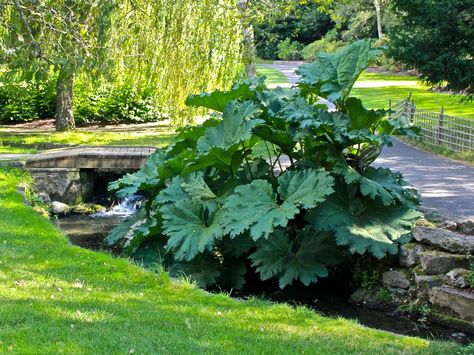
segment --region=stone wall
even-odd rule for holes
[[[430,307],[432,317],[439,319],[464,330],[474,331],[474,221],[461,221],[441,224],[446,228],[432,227],[413,227],[413,242],[400,248],[398,266],[387,271],[382,274],[382,283],[392,295],[394,303],[400,305],[424,305]]]
[[[36,190],[41,193],[48,195],[50,200],[57,201],[70,205],[77,205],[87,200],[92,196],[94,187],[91,173],[77,169],[59,168],[31,168],[28,169],[32,176]]]

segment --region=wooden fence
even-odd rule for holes
[[[458,117],[445,115],[443,108],[437,113],[416,108],[414,101],[410,101],[410,97],[392,106],[390,102],[390,118],[396,119],[404,116],[414,125],[421,129],[420,135],[424,142],[454,150],[460,152],[469,152],[474,153],[474,118],[473,120]]]

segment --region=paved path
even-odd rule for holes
[[[445,158],[435,156],[412,147],[399,141],[394,140],[394,147],[386,147],[375,164],[379,166],[387,167],[401,172],[409,183],[416,187],[422,195],[424,207],[436,209],[444,215],[456,218],[462,217],[469,218],[474,218],[474,167],[467,165]]]
[[[393,147],[386,147],[377,161],[375,165],[389,168],[402,173],[408,182],[418,189],[422,196],[424,207],[438,210],[441,214],[455,218],[474,218],[474,167],[427,153],[396,140]],[[289,82],[293,84],[299,81],[295,71],[301,63],[278,63],[266,66],[283,72],[288,78]]]

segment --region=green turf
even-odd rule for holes
[[[446,115],[457,116],[474,119],[474,102],[468,103],[460,103],[461,96],[456,96],[445,93],[438,93],[430,91],[428,87],[417,81],[415,77],[368,73],[364,73],[355,87],[352,92],[353,95],[361,98],[366,106],[370,108],[388,108],[389,99],[396,103],[404,99],[412,92],[411,98],[415,101],[415,106],[420,109],[437,112],[443,107]],[[358,87],[358,84],[363,85],[372,84],[377,87]],[[398,81],[402,81],[402,84],[396,85]]]
[[[168,127],[156,128],[144,131],[135,131],[132,125],[127,132],[102,131],[94,131],[96,130],[87,131],[34,133],[28,134],[19,134],[15,132],[0,131],[0,142],[4,141],[7,143],[20,143],[30,145],[45,143],[75,144],[88,145],[108,145],[131,146],[155,146],[159,147],[168,145],[173,135],[171,128]],[[7,146],[5,149],[9,149]]]
[[[194,288],[189,282],[173,281],[163,272],[157,273],[146,271],[126,260],[114,258],[107,254],[90,251],[71,246],[55,227],[23,204],[22,197],[14,191],[17,183],[24,179],[15,171],[0,171],[0,353],[33,354],[217,354],[411,354],[454,354],[462,349],[457,345],[395,335],[387,332],[365,328],[352,321],[322,317],[305,308],[294,309],[286,305],[276,305],[258,300],[242,301],[232,299],[225,294],[213,295]]]
[[[263,65],[257,65],[257,74],[261,75],[265,75],[267,79],[266,82],[268,86],[275,86],[279,85],[284,86],[289,85],[289,83],[287,77],[281,72],[277,70],[270,68],[267,67]]]
[[[438,113],[443,105],[445,114],[455,116],[470,118],[474,118],[474,102],[468,103],[460,103],[461,96],[456,96],[444,93],[438,93],[432,92],[415,77],[411,76],[380,73],[363,73],[356,84],[352,92],[353,96],[360,97],[363,101],[365,106],[369,108],[388,108],[390,98],[394,104],[404,99],[411,93],[416,106],[420,109],[437,112]],[[270,69],[263,66],[257,66],[257,73],[269,76],[268,83],[273,86],[282,85],[288,85],[288,80],[282,73],[274,69]],[[375,87],[359,87],[371,85]]]
[[[36,153],[37,151],[36,149],[32,148],[12,147],[8,146],[4,146],[0,145],[0,154],[8,153],[9,154],[25,154]],[[0,143],[1,145],[1,140]]]

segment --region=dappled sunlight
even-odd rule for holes
[[[386,147],[381,156],[375,163],[376,165],[390,168],[403,174],[407,181],[415,186],[421,194],[423,199],[423,206],[431,208],[435,208],[449,215],[457,214],[465,217],[474,216],[474,167],[451,161],[451,160],[427,154],[415,148],[409,146],[398,141],[394,141],[394,148]]]

